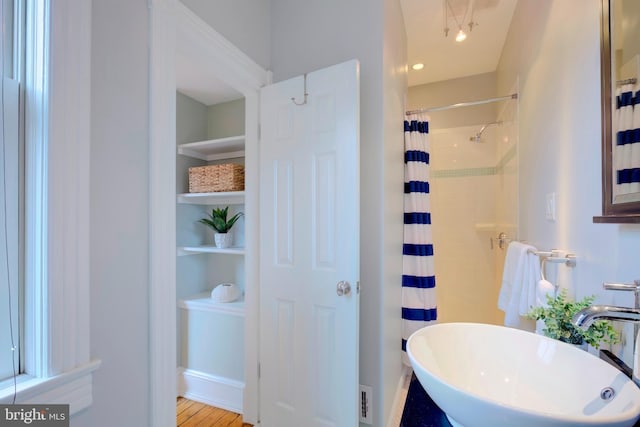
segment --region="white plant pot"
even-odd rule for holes
[[[228,248],[232,246],[233,240],[233,235],[229,232],[227,233],[215,233],[214,235],[214,239],[216,247],[221,248]]]

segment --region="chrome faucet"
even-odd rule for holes
[[[593,305],[579,311],[573,316],[572,323],[577,327],[586,330],[597,320],[610,320],[639,323],[640,321],[640,309],[636,308],[621,307],[617,306],[597,305]],[[633,380],[640,388],[640,353],[639,349],[640,341],[640,334],[635,337],[634,347]]]

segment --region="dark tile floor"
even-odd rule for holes
[[[401,421],[400,427],[451,427],[451,425],[442,411],[431,399],[422,387],[417,378],[413,374],[409,387]]]

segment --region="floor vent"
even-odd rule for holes
[[[360,411],[359,422],[372,425],[372,405],[371,401],[372,397],[372,388],[369,386],[360,385]]]

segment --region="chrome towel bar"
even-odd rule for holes
[[[546,262],[557,263],[563,263],[569,267],[576,267],[576,255],[572,253],[566,253],[566,254],[562,251],[557,250],[545,251],[535,251],[529,250],[528,253],[535,255],[541,258]]]

